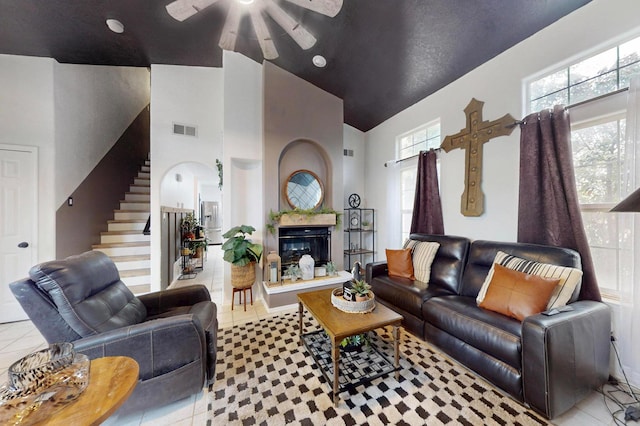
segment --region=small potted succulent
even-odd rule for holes
[[[370,348],[370,338],[368,333],[364,333],[348,337],[344,339],[340,342],[340,345],[343,350],[347,352],[352,352],[361,349],[363,345],[368,349]]]
[[[301,270],[297,264],[291,264],[286,270],[286,275],[288,275],[291,281],[294,282],[299,278],[302,276]]]
[[[371,286],[363,280],[356,280],[352,283],[351,287],[356,294],[356,301],[361,301],[368,300]]]
[[[332,261],[329,261],[325,266],[326,271],[328,275],[329,276],[333,276],[337,275],[337,269],[335,265]]]

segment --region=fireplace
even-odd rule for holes
[[[331,260],[331,233],[328,227],[302,227],[282,228],[279,228],[279,254],[281,258],[281,264],[284,273],[285,268],[292,264],[297,264],[299,260],[303,255],[308,254],[315,260],[315,266],[324,265]]]

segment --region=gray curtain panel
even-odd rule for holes
[[[570,248],[580,252],[584,275],[579,299],[602,301],[597,283],[591,254],[583,224],[578,201],[571,146],[569,112],[562,106],[555,106],[553,110],[544,110],[526,117],[521,128],[520,153],[520,169],[518,231],[518,242],[543,244]]]
[[[441,202],[438,185],[437,166],[436,168],[437,153],[432,149],[428,151],[421,151],[418,157],[418,165],[413,213],[410,233],[438,234],[444,235],[444,229]]]

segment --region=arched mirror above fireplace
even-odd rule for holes
[[[318,208],[322,203],[324,196],[324,188],[322,182],[316,174],[308,170],[297,170],[290,175],[286,181],[284,187],[284,195],[291,208],[305,210]]]

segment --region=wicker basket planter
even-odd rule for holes
[[[375,297],[372,291],[369,292],[369,299],[362,301],[349,301],[344,299],[342,295],[344,290],[341,288],[337,288],[332,291],[331,297],[331,301],[334,306],[338,309],[344,312],[351,313],[369,313],[375,309]]]
[[[255,273],[255,261],[243,266],[239,266],[231,264],[231,283],[233,287],[238,288],[247,288],[252,286],[255,281],[256,276]]]

